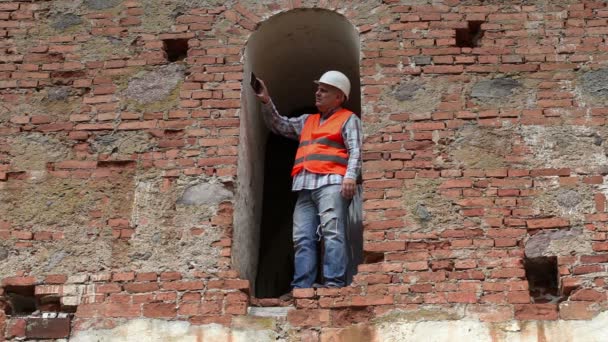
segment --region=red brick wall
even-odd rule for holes
[[[112,207],[108,202],[133,199],[105,186],[120,180],[130,190],[141,176],[153,174],[160,194],[172,193],[183,179],[200,177],[230,183],[236,178],[243,45],[258,23],[274,14],[297,7],[317,6],[342,13],[361,31],[362,116],[365,124],[364,164],[364,251],[381,261],[361,265],[352,286],[342,289],[302,290],[295,293],[297,309],[288,316],[294,326],[336,326],[368,320],[396,308],[466,305],[470,312],[489,322],[516,319],[589,319],[601,309],[593,303],[606,303],[608,252],[606,200],[603,189],[606,170],[596,152],[605,146],[608,105],[605,88],[597,85],[608,62],[608,6],[602,1],[540,2],[536,5],[512,1],[487,4],[446,0],[441,4],[412,6],[389,0],[379,4],[358,3],[345,5],[329,1],[265,5],[250,3],[190,9],[154,30],[145,24],[156,19],[141,2],[128,0],[108,9],[80,8],[73,13],[83,21],[62,29],[57,2],[2,2],[0,10],[0,195],[18,199],[22,191],[32,197],[46,184],[68,180],[93,194],[83,213],[66,212],[58,224],[43,213],[53,211],[39,204],[30,210],[43,212],[37,221],[17,220],[12,206],[1,206],[0,239],[12,269],[3,271],[2,286],[35,285],[37,295],[61,296],[65,306],[76,309],[73,328],[112,327],[115,319],[144,317],[230,324],[232,315],[244,315],[249,301],[247,281],[239,279],[230,264],[232,201],[222,202],[204,225],[179,229],[193,236],[216,231],[218,239],[206,246],[214,256],[206,269],[170,269],[149,264],[141,272],[126,260],[125,252],[144,223],[131,221],[133,208]],[[560,285],[565,301],[559,304],[532,304],[523,265],[526,243],[538,233],[563,230],[573,233],[574,249],[551,247],[544,252],[558,257]],[[189,39],[186,75],[174,97],[156,106],[137,106],[125,96],[125,80],[168,63],[161,40],[170,38]],[[92,230],[91,241],[106,241],[111,247],[109,269],[81,268],[56,274],[34,264],[39,256],[61,244],[75,243],[61,224],[74,214],[82,229]],[[94,148],[98,137],[124,132],[146,132],[151,148],[115,152]],[[13,145],[25,136],[56,140],[67,149],[55,155],[49,151],[33,156],[43,161],[33,166]],[[456,47],[456,30],[468,27],[467,21],[483,21],[479,47]],[[488,94],[480,82],[503,77],[517,81],[507,93]],[[25,334],[15,319],[7,321],[6,337]],[[67,100],[49,101],[49,90],[58,87],[69,92]],[[116,48],[106,35],[120,40]]]

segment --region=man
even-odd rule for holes
[[[271,130],[277,134],[300,141],[292,172],[293,180],[292,191],[297,191],[298,195],[293,218],[293,239],[295,250],[295,267],[294,276],[291,286],[295,288],[326,287],[342,287],[346,285],[346,273],[348,261],[345,231],[349,204],[355,193],[361,167],[361,123],[359,118],[349,110],[342,108],[350,93],[350,80],[339,71],[328,71],[316,82],[318,86],[315,96],[315,104],[320,113],[314,114],[307,114],[294,118],[288,118],[280,115],[272,102],[264,82],[260,80],[261,88],[256,95],[263,104],[264,119]],[[323,284],[316,284],[317,272],[317,255],[318,241],[322,238],[324,243],[323,268]]]

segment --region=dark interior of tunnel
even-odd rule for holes
[[[259,252],[258,271],[256,279],[255,294],[256,298],[275,298],[290,291],[290,285],[293,275],[294,252],[292,238],[292,226],[293,212],[297,198],[297,194],[291,191],[292,180],[290,175],[297,148],[298,142],[270,132],[267,140],[264,164],[264,188],[261,227],[261,236]],[[293,117],[306,113],[313,113],[315,108],[305,108],[294,112],[289,116]]]
[[[261,226],[261,237],[259,250],[258,273],[256,279],[256,297],[261,298],[277,297],[289,291],[289,285],[293,272],[293,245],[291,239],[293,210],[297,196],[290,191],[291,185],[290,171],[293,164],[293,159],[297,146],[297,142],[271,133],[267,141],[266,156],[265,160],[263,204]]]
[[[524,260],[524,266],[526,275],[529,285],[529,291],[534,303],[547,303],[559,299],[559,282],[557,257],[553,256],[546,257],[526,258]]]

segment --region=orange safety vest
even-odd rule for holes
[[[319,125],[321,114],[310,115],[307,119],[302,130],[300,137],[300,141],[291,175],[294,176],[304,169],[314,173],[323,174],[339,174],[344,176],[346,172],[348,161],[348,153],[342,137],[341,130],[344,124],[353,113],[346,109],[341,109],[334,113],[321,125]]]

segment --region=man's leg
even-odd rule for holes
[[[325,246],[325,250],[323,260],[323,272],[325,285],[341,287],[345,285],[347,261],[347,253],[345,232],[346,218],[349,201],[340,194],[341,185],[328,185],[313,191],[313,196],[318,208],[320,219],[320,224]]]
[[[316,231],[319,224],[318,211],[311,197],[311,191],[307,190],[303,190],[299,192],[293,216],[293,238],[295,253],[294,263],[295,263],[294,277],[291,286],[294,288],[311,288],[317,276],[317,244],[318,244]]]

